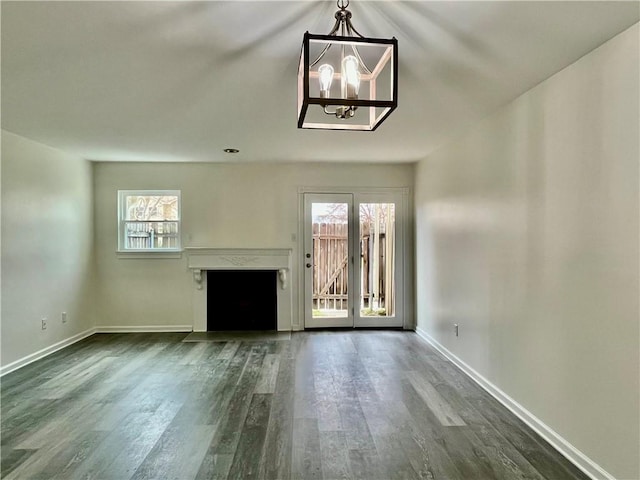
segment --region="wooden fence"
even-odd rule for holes
[[[343,310],[347,308],[348,290],[348,225],[335,223],[313,223],[313,308],[317,310]]]
[[[348,225],[335,223],[313,223],[313,310],[346,310],[348,303]],[[390,227],[391,235],[387,236],[385,224],[381,226],[377,235],[373,234],[373,227],[366,222],[362,227],[360,239],[360,249],[361,253],[359,273],[361,277],[362,292],[358,307],[363,314],[374,314],[382,312],[387,315],[393,315],[394,291],[393,253],[394,249],[393,229]],[[377,256],[378,262],[373,261]]]
[[[362,253],[360,266],[362,288],[360,306],[362,314],[373,315],[385,315],[390,316],[394,315],[395,295],[395,274],[394,267],[395,257],[394,232],[391,226],[383,224],[379,225],[377,235],[374,226],[369,223],[361,224],[360,249]]]

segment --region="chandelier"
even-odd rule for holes
[[[298,128],[340,130],[356,130],[373,131],[384,121],[397,106],[398,74],[398,60],[397,39],[365,38],[351,24],[352,13],[347,9],[349,0],[337,0],[338,10],[335,14],[335,25],[327,35],[305,33],[300,58],[298,73]]]

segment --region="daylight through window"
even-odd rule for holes
[[[180,250],[180,191],[174,190],[166,191],[119,191],[119,251],[173,251]]]

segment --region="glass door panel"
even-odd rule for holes
[[[312,203],[312,212],[313,244],[312,248],[313,256],[313,303],[312,314],[314,318],[323,317],[348,317],[348,244],[349,240],[348,231],[348,203]]]
[[[403,261],[403,230],[399,224],[398,207],[403,200],[396,194],[372,194],[357,194],[355,203],[358,214],[358,243],[356,247],[359,254],[356,276],[357,305],[354,323],[355,327],[402,327],[403,323],[402,307],[403,301],[402,293]]]
[[[351,215],[353,202],[351,194],[305,194],[305,328],[322,327],[353,327],[352,285],[353,281],[352,227]]]
[[[359,307],[361,317],[395,317],[395,203],[360,203],[359,208],[360,269],[360,297]]]

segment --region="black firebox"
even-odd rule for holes
[[[210,270],[206,272],[207,278],[207,331],[277,330],[277,270]]]

